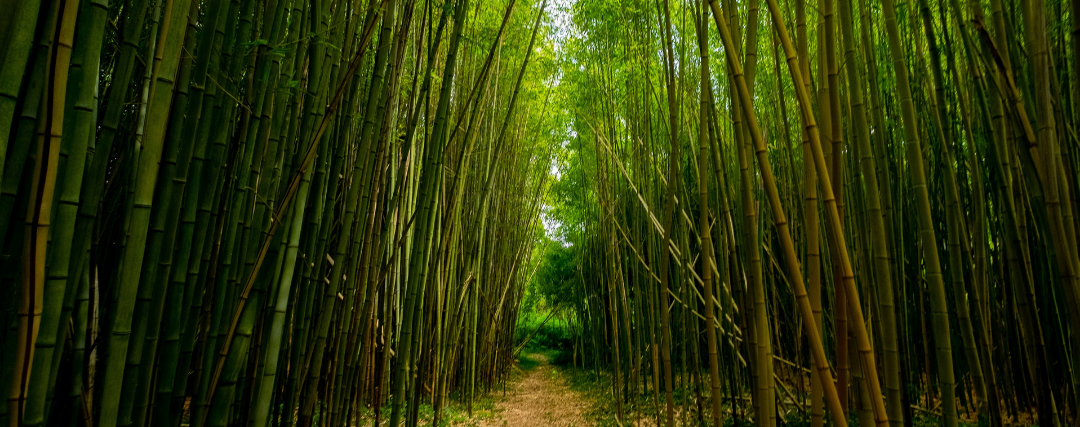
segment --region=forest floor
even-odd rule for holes
[[[556,365],[554,361],[558,354],[555,350],[522,354],[515,365],[509,379],[474,401],[472,416],[468,415],[464,404],[455,400],[450,400],[444,410],[442,427],[516,427],[617,426],[656,427],[659,407],[655,406],[651,392],[637,395],[633,404],[624,404],[625,417],[629,422],[619,423],[616,419],[616,406],[611,393],[611,375],[590,370]],[[674,424],[679,427],[700,425],[694,406],[695,399],[683,387],[677,387],[672,396],[676,402]],[[778,421],[779,426],[808,426],[809,419],[791,406]],[[728,408],[725,412],[725,426],[738,427],[753,425],[744,418],[733,415]],[[920,412],[912,424],[918,427],[941,425],[935,418]],[[433,413],[429,404],[420,407],[420,426],[429,426]],[[1029,415],[1026,420],[1006,419],[1006,426],[1031,426]],[[961,427],[973,427],[977,425],[974,419],[962,417]],[[366,425],[372,421],[370,413],[365,413],[358,425]],[[383,426],[389,417],[389,405],[383,409]],[[682,384],[683,379],[676,375],[676,383]],[[854,426],[856,421],[852,412],[850,420]],[[708,406],[705,400],[702,410],[708,411]]]
[[[605,425],[602,421],[603,408],[611,403],[610,398],[602,399],[592,395],[591,390],[579,390],[576,371],[563,368],[552,363],[556,353],[550,352],[531,352],[520,355],[517,362],[512,368],[510,378],[503,383],[495,386],[487,395],[479,396],[474,400],[471,417],[462,402],[451,398],[444,407],[442,427],[555,427]],[[434,414],[430,404],[422,404],[419,410],[419,426],[430,427]],[[369,410],[365,410],[355,425],[372,425],[374,414]],[[390,406],[386,405],[381,411],[380,426],[386,425],[390,415]]]
[[[578,392],[571,389],[568,378],[561,369],[551,365],[548,355],[540,353],[524,354],[514,369],[519,371],[510,383],[504,397],[495,397],[494,409],[495,416],[482,420],[478,425],[482,427],[509,426],[534,427],[547,427],[580,426],[589,424],[585,417],[587,402]]]

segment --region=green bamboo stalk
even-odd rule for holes
[[[876,365],[873,352],[865,329],[862,309],[853,279],[838,215],[832,193],[832,187],[827,174],[819,173],[825,169],[825,163],[813,118],[809,110],[808,97],[802,85],[802,79],[793,48],[777,4],[770,0],[768,6],[785,52],[802,110],[808,124],[807,128],[814,153],[814,159],[825,194],[828,224],[832,236],[838,247],[845,277],[844,284],[848,291],[850,311],[854,315],[856,338],[864,367],[867,371],[873,404],[876,424],[881,425],[888,423],[877,380]],[[830,382],[828,368],[820,341],[811,339],[817,366],[825,387],[827,401],[832,400],[834,405],[831,411],[838,425],[844,425],[842,411],[839,411],[839,402],[833,396],[835,391]],[[757,134],[755,143],[767,190],[772,179],[771,172],[765,173],[767,163],[764,144],[760,138],[760,133],[751,126],[752,134]],[[800,302],[800,311],[807,323],[804,327],[809,328],[811,336],[815,335],[808,321],[813,317],[803,289],[799,289],[802,281],[800,276],[796,281],[796,295]],[[777,224],[787,224],[779,208],[778,194],[770,194],[770,201]],[[725,35],[727,27],[715,2],[710,2],[714,17],[722,29],[721,34]],[[794,249],[790,244],[785,244],[789,263],[795,260]],[[748,92],[744,90],[746,84],[740,84],[740,97],[749,101]],[[790,234],[785,227],[781,227],[782,235],[788,235],[782,240],[790,243]],[[730,54],[727,58],[733,63],[737,63]],[[799,268],[788,268],[797,272]],[[737,80],[741,73],[736,73]]]
[[[61,360],[61,353],[54,350],[68,328],[62,312],[69,295],[74,295],[77,281],[69,278],[69,262],[72,248],[71,241],[74,230],[88,146],[94,137],[94,115],[98,77],[98,66],[108,2],[89,2],[89,12],[80,15],[81,23],[77,39],[80,43],[73,53],[68,79],[68,100],[64,116],[73,118],[64,123],[66,136],[61,141],[58,170],[64,170],[57,185],[57,197],[56,218],[53,222],[53,243],[49,246],[45,294],[41,328],[35,346],[34,364],[39,368],[32,370],[23,421],[25,425],[34,426],[44,424],[47,397],[55,393],[56,371]]]
[[[18,334],[13,376],[8,401],[8,421],[10,426],[18,426],[25,418],[26,395],[34,366],[36,345],[42,321],[46,280],[47,245],[63,135],[67,86],[79,3],[65,1],[58,4],[50,11],[54,14],[49,25],[47,69],[48,79],[44,93],[42,110],[45,116],[38,125],[37,151],[30,189],[31,198],[26,216],[21,287],[18,310]],[[51,353],[42,355],[37,370],[51,368]],[[58,292],[62,301],[63,288],[57,290],[49,289],[55,297]],[[55,325],[46,322],[45,326],[55,329]]]
[[[896,21],[895,7],[891,0],[885,0],[883,7],[890,54],[894,66],[905,134],[905,145],[908,163],[917,203],[919,231],[932,309],[932,317],[942,401],[942,410],[945,426],[952,427],[956,425],[955,381],[952,364],[951,336],[948,315],[948,310],[938,254],[936,235],[931,214],[929,196],[923,164],[922,150],[903,50]]]
[[[0,173],[5,173],[0,179],[6,176],[6,161],[10,145],[9,136],[14,122],[19,95],[27,89],[22,87],[23,78],[34,44],[35,31],[39,20],[40,0],[33,0],[22,2],[13,2],[15,9],[10,11],[10,25],[5,25],[3,35],[3,47],[0,53],[3,60],[0,69],[0,115]]]
[[[128,240],[123,252],[123,264],[128,267],[123,269],[118,282],[118,301],[109,339],[110,354],[106,363],[99,425],[106,427],[116,426],[118,419],[126,358],[139,286],[139,277],[144,256],[154,189],[156,183],[165,134],[165,123],[168,116],[182,45],[189,0],[178,0],[170,4],[163,19],[162,34],[155,57],[155,68],[147,119],[148,123],[157,124],[148,128],[140,150],[133,195],[134,206],[127,226]]]
[[[881,321],[881,345],[884,355],[884,379],[886,391],[887,411],[891,426],[898,427],[904,423],[904,413],[902,405],[899,346],[898,341],[893,276],[885,218],[882,212],[876,161],[870,142],[871,137],[867,120],[861,72],[848,72],[847,77],[852,104],[851,108],[854,137],[860,157],[861,172],[866,196],[866,214],[870,223],[870,236],[873,248],[873,267],[876,283],[878,311]],[[850,64],[855,71],[863,68],[859,58],[856,54],[852,24],[853,20],[850,0],[839,0],[841,36],[845,51],[845,63]]]
[[[709,145],[708,132],[709,120],[708,113],[712,106],[707,97],[711,84],[709,65],[709,59],[707,9],[702,7],[702,16],[698,24],[698,39],[701,62],[701,79],[698,138],[699,146],[698,159],[698,182],[699,212],[698,232],[701,241],[703,289],[704,287],[706,335],[709,369],[711,410],[713,426],[723,426],[723,419],[717,350],[717,335],[714,324],[713,287],[712,266],[715,262],[713,252],[709,214],[708,192],[709,170],[708,149]]]
[[[668,299],[669,289],[669,262],[668,250],[672,234],[675,192],[671,188],[678,177],[679,149],[680,142],[678,137],[679,121],[675,81],[674,56],[672,45],[672,33],[669,1],[665,0],[662,21],[664,60],[667,95],[669,144],[667,183],[669,187],[664,206],[662,229],[664,234],[660,244],[660,262],[659,275],[661,282],[659,304],[661,323],[661,332],[660,355],[663,372],[666,407],[666,427],[674,426],[674,403],[672,397],[671,351],[672,347],[671,324]]]
[[[427,263],[429,252],[423,243],[428,241],[431,231],[431,223],[435,192],[441,177],[443,145],[447,132],[447,118],[450,100],[449,96],[454,79],[456,63],[468,0],[463,0],[457,5],[443,76],[443,82],[435,115],[434,128],[430,143],[425,147],[424,163],[418,183],[417,218],[418,227],[414,233],[414,244],[408,257],[409,269],[403,313],[402,332],[399,341],[399,360],[410,360],[412,348],[412,330],[416,315],[415,311],[418,289],[425,280],[424,267]],[[400,363],[395,371],[392,394],[393,398],[390,424],[396,426],[400,423],[403,399],[410,367],[408,363]]]

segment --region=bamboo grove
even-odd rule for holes
[[[513,359],[515,318],[527,278],[552,154],[542,113],[551,92],[542,84],[550,68],[549,44],[544,4],[538,1],[324,0],[12,0],[0,6],[0,231],[2,276],[0,381],[6,400],[0,408],[0,423],[7,426],[269,426],[353,425],[363,419],[416,426],[421,402],[442,409],[453,399],[470,403],[507,375]]]
[[[812,425],[912,426],[929,417],[949,427],[962,423],[1078,425],[1080,417],[1080,247],[1077,243],[1080,153],[1080,0],[579,0],[0,0],[0,316],[0,388],[7,396],[0,418],[7,425],[155,426],[437,424],[450,401],[470,403],[507,377],[520,346],[514,338],[528,286],[547,286],[551,311],[574,326],[573,363],[610,374],[614,413],[622,422],[713,425],[742,420],[769,427],[804,414]],[[555,285],[538,283],[554,253],[572,264]]]
[[[770,427],[804,415],[811,425],[912,426],[931,420],[938,425],[1077,425],[1080,406],[1080,259],[1077,235],[1080,99],[1080,2],[1051,0],[692,0],[591,0],[571,5],[562,46],[562,81],[569,129],[547,215],[564,226],[546,252],[577,259],[561,288],[574,308],[574,363],[611,373],[612,410],[622,422],[652,425],[719,425],[736,420]]]

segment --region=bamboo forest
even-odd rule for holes
[[[0,0],[0,394],[0,426],[19,427],[685,426],[1080,427],[1080,0]]]

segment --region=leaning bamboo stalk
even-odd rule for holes
[[[803,285],[801,272],[795,262],[796,258],[794,246],[782,208],[765,151],[765,147],[755,114],[750,106],[752,101],[747,90],[738,58],[733,54],[731,38],[725,17],[721,14],[715,0],[708,0],[715,21],[725,47],[726,58],[733,73],[739,95],[745,106],[743,110],[749,122],[748,126],[759,160],[762,178],[772,210],[775,224],[779,228],[789,269],[789,274],[794,277],[793,282],[798,305],[811,345],[811,349],[818,374],[822,379],[828,406],[835,423],[839,426],[847,426],[846,417],[840,403],[825,354],[821,336],[814,325],[813,315],[805,289]]]
[[[324,134],[333,118],[332,112],[337,109],[352,77],[358,67],[367,48],[367,41],[373,33],[378,19],[373,19],[365,30],[349,68],[343,77],[325,115],[314,134],[299,168],[287,187],[283,202],[279,206],[279,210],[289,206],[290,201],[302,183],[303,173],[313,160]],[[327,314],[321,317],[317,329],[318,338],[314,347],[308,355],[315,356],[308,366],[309,372],[317,372],[321,366],[323,358],[323,351],[326,341],[326,332],[330,324],[332,309]],[[328,299],[333,301],[340,285],[341,269],[344,265],[343,255],[338,257],[343,261],[334,264],[331,285],[328,289]],[[315,384],[307,384],[308,400],[304,401],[299,421],[302,426],[309,421],[309,411],[316,395],[314,388]],[[248,278],[244,289],[250,289],[253,284],[259,265],[269,247],[273,234],[272,230],[265,239],[256,265]],[[351,207],[357,197],[358,183],[350,187],[346,203]],[[343,247],[347,247],[350,242],[349,233],[343,233],[336,252],[340,255]],[[234,325],[242,311],[242,304],[235,312]],[[347,221],[343,229],[352,232],[351,221]],[[350,210],[346,210],[346,219],[350,213]],[[274,228],[280,223],[275,220]]]
[[[781,39],[803,113],[807,120],[811,143],[827,210],[827,225],[839,250],[845,278],[844,282],[849,298],[850,311],[854,316],[857,343],[870,386],[876,424],[884,426],[888,421],[880,390],[873,351],[865,326],[865,322],[854,281],[832,189],[828,175],[822,172],[827,170],[815,122],[810,111],[810,105],[796,57],[778,5],[775,0],[769,0],[768,5],[774,24]],[[825,384],[827,399],[833,400],[833,416],[838,425],[847,425],[839,405],[834,386],[828,381],[824,381],[827,376],[831,378],[820,341],[820,335],[817,342],[811,341],[814,353],[818,356],[818,370]],[[779,199],[774,182],[765,184],[770,193],[770,203],[774,208],[775,223],[780,225],[782,241],[787,241],[785,251],[790,263],[795,264],[797,260],[793,244],[779,205]],[[805,296],[805,288],[801,286],[801,274],[788,273],[796,278],[796,293],[805,322],[811,322],[812,316],[808,301]],[[771,171],[766,173],[768,161],[765,146],[759,131],[751,131],[757,135],[755,143],[764,181],[772,181]],[[727,24],[720,14],[715,0],[709,2],[723,38],[730,39],[729,35],[725,36]],[[740,97],[749,102],[749,94],[744,89],[740,89]],[[728,55],[729,60],[737,65],[737,59]],[[813,327],[804,325],[810,331],[813,336]],[[741,73],[736,73],[737,80],[741,78]],[[800,271],[797,267],[788,270]],[[745,87],[745,83],[737,86]]]

